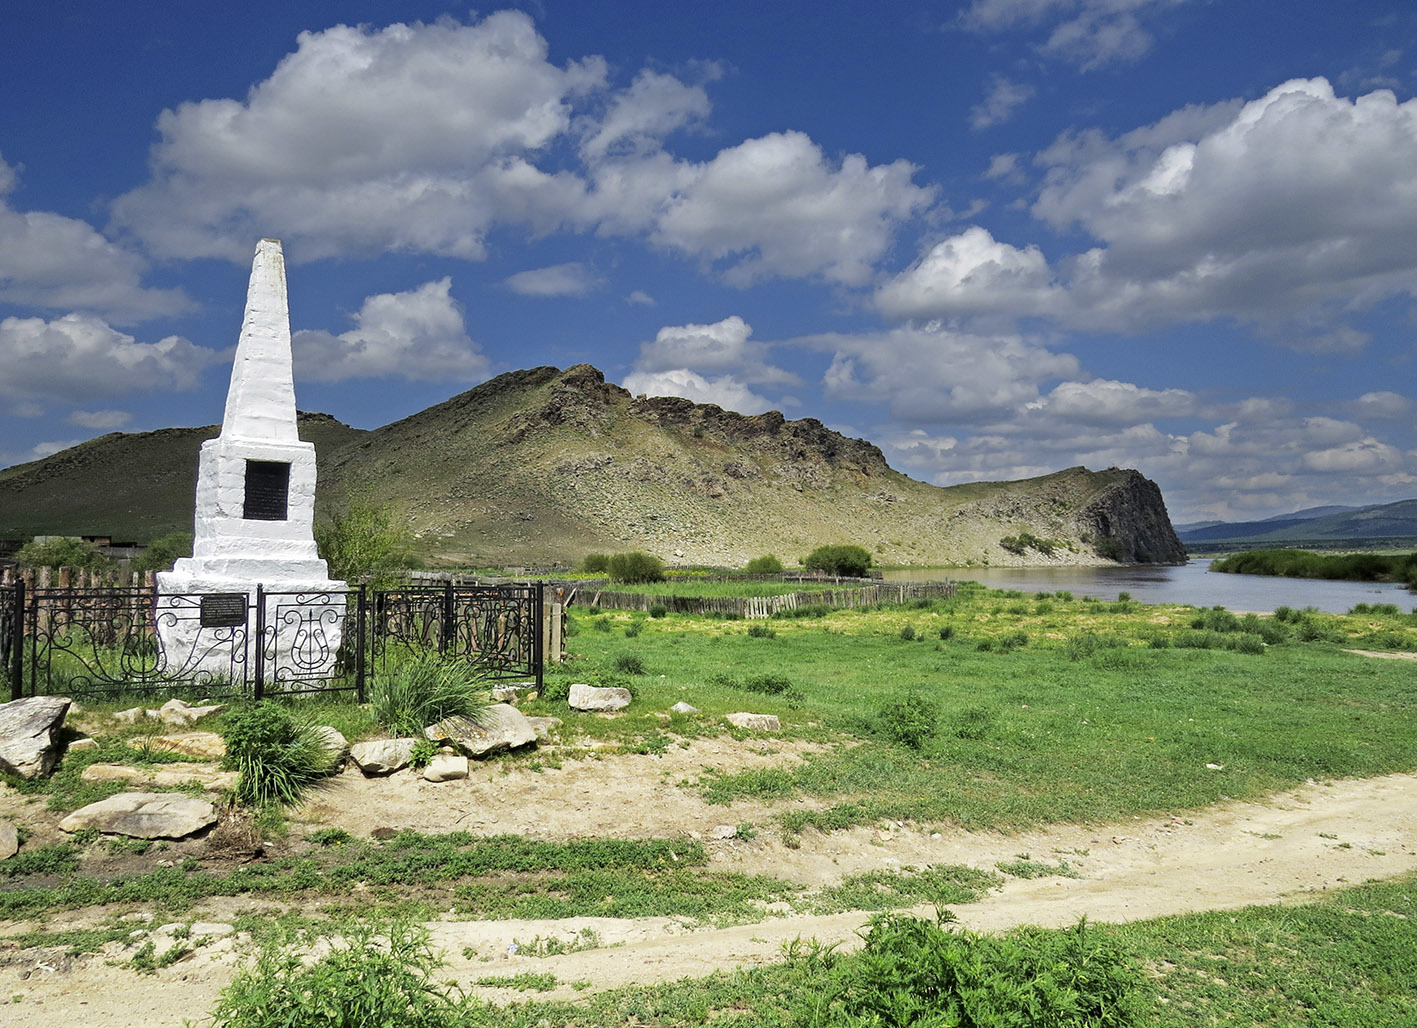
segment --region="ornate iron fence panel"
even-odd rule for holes
[[[199,595],[161,594],[150,588],[33,589],[24,610],[24,649],[22,674],[30,695],[59,692],[76,695],[193,690],[209,697],[240,692],[245,688],[248,653],[247,622],[243,616],[237,623],[210,616],[209,598]],[[244,611],[246,594],[232,594]]]
[[[366,668],[366,638],[367,602],[364,588],[315,592],[271,592],[258,587],[255,608],[258,640],[254,681],[256,698],[275,692],[284,694],[355,691],[360,702],[364,700]]]
[[[375,592],[372,606],[371,631],[373,662],[382,670],[387,669],[391,659],[433,652],[473,662],[492,679],[533,678],[539,687],[542,682],[542,591],[540,585],[453,586],[450,582],[442,587],[415,587]]]

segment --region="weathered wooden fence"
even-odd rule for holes
[[[674,613],[734,615],[747,619],[762,619],[806,606],[823,606],[835,608],[851,608],[871,606],[883,603],[902,603],[919,599],[952,598],[958,589],[954,582],[885,583],[866,586],[791,592],[786,594],[752,597],[699,597],[614,591],[596,588],[578,588],[568,598],[571,605],[642,611],[660,606]]]

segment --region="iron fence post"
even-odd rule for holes
[[[358,588],[356,638],[356,685],[357,701],[362,704],[366,701],[366,643],[368,636],[366,625],[368,610],[365,584],[361,583]]]
[[[254,622],[255,626],[255,635],[254,642],[255,648],[254,659],[255,669],[254,698],[258,701],[263,700],[265,671],[264,637],[265,633],[265,606],[263,585],[258,583],[256,589],[256,602]]]
[[[544,592],[545,588],[544,583],[537,583],[531,587],[531,596],[533,607],[533,654],[534,674],[537,691],[541,691],[543,687],[544,667],[544,648],[545,632],[544,617],[545,613]]]
[[[14,606],[9,630],[11,647],[10,658],[12,680],[11,685],[12,699],[17,700],[23,697],[22,679],[23,671],[25,589],[23,580],[15,582]]]
[[[444,591],[440,640],[440,654],[445,656],[451,651],[455,652],[455,647],[450,646],[450,639],[455,641],[456,637],[454,592],[452,581],[447,579],[444,584]]]

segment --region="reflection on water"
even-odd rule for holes
[[[1339,582],[1262,576],[1208,573],[1210,559],[1201,559],[1179,566],[1132,566],[1028,568],[917,568],[884,572],[886,580],[973,580],[991,588],[1020,590],[1026,593],[1068,591],[1076,595],[1113,600],[1123,591],[1139,602],[1188,604],[1200,607],[1219,605],[1237,611],[1270,611],[1282,605],[1298,608],[1311,606],[1326,612],[1343,613],[1360,603],[1395,603],[1403,612],[1415,609],[1417,595],[1398,584]]]

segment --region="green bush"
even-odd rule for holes
[[[658,619],[666,617],[668,613],[668,607],[661,603],[657,603],[650,606],[648,610],[650,617]]]
[[[224,736],[227,751],[222,766],[239,774],[233,793],[238,802],[247,804],[292,803],[298,800],[309,788],[332,773],[338,755],[329,747],[315,726],[296,718],[289,710],[271,701],[264,701],[228,714]]]
[[[412,566],[413,537],[407,526],[396,526],[390,511],[363,503],[353,503],[330,519],[315,524],[314,534],[320,556],[327,562],[331,578],[353,584],[364,583],[377,588],[390,586],[399,580],[403,571]]]
[[[614,581],[622,583],[643,583],[663,581],[665,576],[663,563],[657,556],[641,551],[615,554],[609,558],[607,566],[608,575]]]
[[[634,638],[640,635],[643,627],[641,621],[634,620],[624,629],[624,633],[627,638]]]
[[[581,571],[594,574],[607,574],[609,567],[610,555],[601,553],[593,553],[585,556],[582,561],[580,567]]]
[[[914,641],[917,637],[917,632],[913,625],[907,623],[899,631],[899,638],[903,641]]]
[[[616,671],[623,674],[636,675],[642,675],[647,672],[642,657],[635,653],[621,653],[615,658],[613,665]]]
[[[445,1028],[459,1022],[468,1006],[464,997],[448,995],[448,987],[433,976],[445,964],[433,950],[427,929],[413,925],[381,926],[353,921],[325,955],[307,965],[303,957],[305,948],[292,939],[264,947],[254,964],[242,970],[222,993],[212,1015],[213,1028]]]
[[[1126,640],[1118,636],[1087,632],[1069,638],[1064,648],[1067,658],[1074,661],[1082,660],[1106,649],[1127,646]]]
[[[140,573],[166,571],[171,570],[176,560],[183,557],[190,557],[192,553],[193,533],[178,531],[165,534],[150,541],[144,550],[131,561],[131,570]]]
[[[466,662],[445,659],[435,653],[402,664],[391,674],[375,676],[369,694],[372,712],[382,725],[394,736],[421,736],[425,727],[452,715],[462,715],[476,720],[487,704],[484,680],[478,671]]]
[[[66,567],[88,570],[103,570],[113,566],[113,562],[92,544],[77,538],[61,537],[51,537],[42,541],[33,539],[20,548],[15,558],[21,564],[32,568],[47,567]]]
[[[814,1028],[843,1024],[901,1028],[950,1025],[965,1028],[1004,1028],[1014,1026],[1045,1028],[1121,1028],[1138,1023],[1141,1016],[1142,973],[1124,953],[1085,921],[1064,930],[1025,928],[1001,937],[945,928],[952,915],[945,911],[933,922],[898,914],[879,915],[870,923],[860,955],[840,962],[825,996],[805,999],[802,1022]]]
[[[745,567],[745,571],[750,574],[758,574],[762,575],[779,574],[783,572],[784,568],[780,560],[774,555],[769,554],[751,559]]]
[[[744,681],[743,688],[751,692],[768,695],[783,695],[792,690],[792,682],[784,676],[769,674],[762,674],[750,677]]]
[[[754,638],[766,638],[770,639],[776,637],[776,631],[764,624],[753,624],[748,627],[747,632],[748,636]]]
[[[876,733],[891,741],[916,750],[922,749],[939,731],[940,713],[937,705],[913,687],[898,698],[886,702],[878,708],[873,724]]]
[[[818,547],[802,560],[804,567],[809,570],[818,570],[828,574],[847,577],[864,577],[871,565],[872,557],[868,550],[856,545],[839,544]]]

